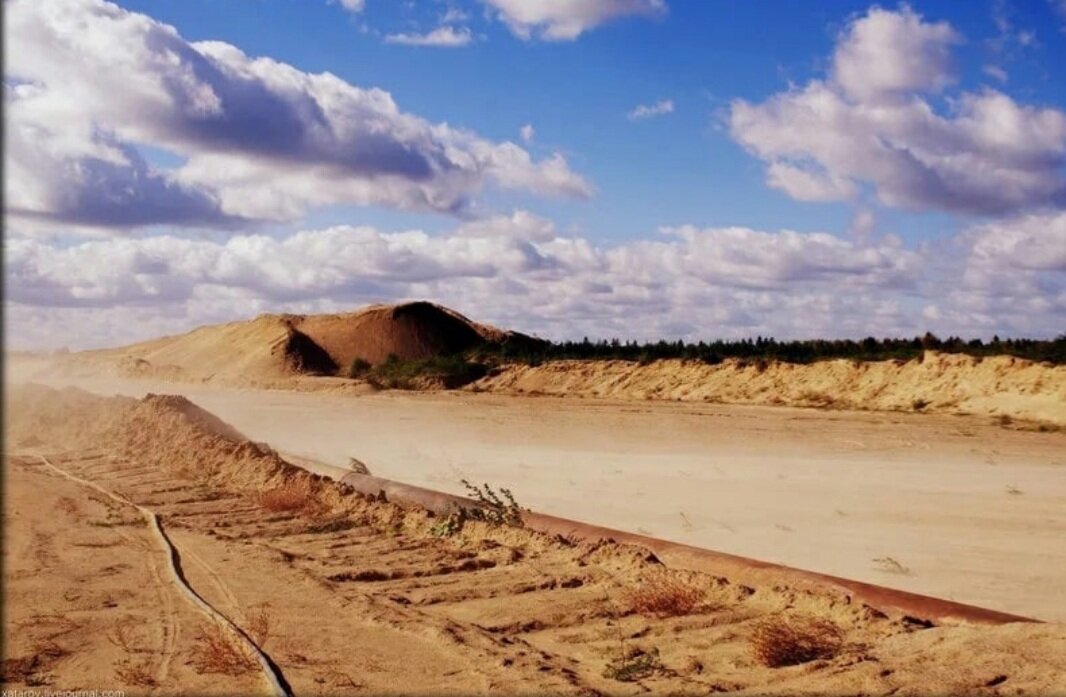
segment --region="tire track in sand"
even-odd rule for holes
[[[260,665],[263,675],[273,694],[279,697],[292,697],[292,690],[274,661],[266,654],[246,632],[201,597],[187,582],[182,571],[181,556],[178,550],[164,530],[161,520],[156,513],[133,502],[95,483],[72,474],[55,465],[45,456],[37,455],[44,465],[58,474],[70,480],[93,489],[115,501],[132,507],[142,514],[160,542],[168,557],[171,579],[186,598],[212,620],[230,633],[250,651]]]

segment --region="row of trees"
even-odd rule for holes
[[[924,337],[851,340],[824,340],[782,341],[766,338],[689,343],[681,341],[663,341],[642,343],[617,340],[549,342],[524,338],[508,340],[499,344],[487,344],[476,351],[477,356],[507,362],[537,363],[565,359],[588,360],[621,360],[647,362],[662,359],[699,360],[713,365],[730,358],[745,360],[777,360],[794,363],[806,363],[831,359],[845,359],[872,361],[893,359],[908,360],[919,358],[927,350],[981,357],[1004,355],[1057,364],[1066,364],[1066,333],[1053,340],[1013,339],[1001,340],[998,336],[987,342],[977,339],[966,341],[958,337],[942,339],[928,332]]]

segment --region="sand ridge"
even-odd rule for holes
[[[967,413],[1010,417],[1066,425],[1066,366],[1055,366],[1007,356],[976,358],[963,355],[926,352],[921,361],[876,361],[829,360],[808,364],[742,362],[732,359],[713,366],[697,361],[665,360],[645,364],[623,361],[556,361],[535,365],[509,365],[471,385],[468,389],[503,393],[641,400],[698,401],[744,404],[805,406],[871,410]]]

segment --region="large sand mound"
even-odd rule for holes
[[[77,353],[60,359],[65,369],[81,373],[104,372],[135,378],[269,384],[299,375],[342,375],[356,358],[376,364],[393,354],[406,361],[462,352],[484,342],[494,342],[523,336],[477,323],[449,309],[425,301],[393,305],[375,305],[354,312],[324,315],[263,315],[252,320],[202,327],[187,333],[118,348]]]
[[[980,359],[963,355],[927,352],[921,361],[890,361],[868,362],[836,360],[805,364],[769,362],[760,365],[729,360],[715,366],[696,361],[667,360],[646,364],[622,361],[555,361],[536,366],[511,365],[475,383],[471,389],[496,392],[625,399],[653,399],[775,405],[789,405],[881,410],[929,411],[996,415],[1066,424],[1066,366],[1053,366],[1007,356]]]
[[[485,340],[477,325],[467,318],[428,302],[416,302],[390,306],[374,306],[355,313],[307,316],[298,323],[299,329],[325,350],[338,365],[348,367],[357,357],[375,364],[383,361],[391,354],[407,360],[457,353],[473,347]]]

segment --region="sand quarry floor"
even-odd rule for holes
[[[281,450],[343,467],[355,456],[377,476],[462,495],[461,478],[510,488],[523,506],[562,517],[1047,620],[1066,622],[1066,433],[1010,430],[988,417],[651,402],[633,402],[461,393],[383,393],[360,396],[299,392],[239,390],[112,381],[80,384],[101,393],[141,396],[148,390],[183,393],[248,436]]]
[[[434,535],[426,514],[346,493],[335,484],[316,483],[314,506],[279,511],[261,497],[264,486],[306,481],[307,476],[255,447],[219,435],[173,401],[78,399],[76,405],[52,404],[49,397],[8,402],[11,443],[4,461],[4,680],[9,686],[60,689],[125,689],[132,693],[270,693],[261,671],[242,654],[229,656],[210,619],[182,596],[169,572],[167,553],[132,503],[160,517],[188,584],[268,655],[295,694],[834,694],[1061,694],[1066,692],[1066,624],[934,627],[904,617],[888,617],[836,594],[778,584],[754,589],[720,577],[670,571],[636,548],[607,544],[574,544],[515,529],[469,522],[457,535]],[[555,412],[558,420],[538,426],[536,416],[482,444],[508,457],[500,439],[509,432],[515,448],[549,427],[571,446],[552,466],[578,470],[585,456],[602,458],[639,436],[612,410],[617,437],[594,446],[566,429],[567,405],[481,402],[469,413],[459,400],[390,398],[357,401],[367,421],[399,408],[416,430],[422,409],[444,420],[405,439],[425,448],[440,430],[468,439],[476,432],[495,432],[489,414]],[[821,653],[796,665],[770,666],[758,651],[759,635],[793,627]],[[288,396],[219,394],[215,398],[277,409]],[[389,435],[380,431],[348,442],[365,446]],[[620,478],[613,472],[600,472],[603,482]],[[673,600],[664,607],[654,599],[664,594]]]

